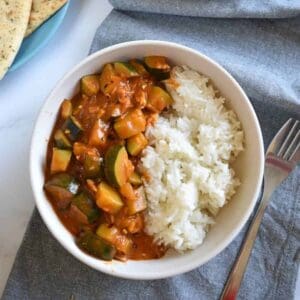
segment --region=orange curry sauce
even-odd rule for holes
[[[152,69],[137,61],[133,60],[123,65],[107,64],[109,72],[93,75],[86,79],[88,86],[82,86],[86,83],[81,79],[81,91],[71,99],[63,102],[48,145],[46,169],[45,191],[58,216],[67,229],[75,236],[77,241],[87,232],[101,244],[101,240],[114,249],[109,249],[111,257],[98,255],[97,243],[81,242],[82,249],[90,254],[103,259],[109,259],[114,258],[122,260],[131,259],[137,260],[158,258],[164,255],[166,248],[154,242],[153,238],[144,232],[144,218],[145,208],[134,202],[138,200],[137,186],[130,183],[130,177],[135,171],[142,179],[144,174],[139,174],[137,166],[140,160],[141,151],[132,155],[128,149],[128,141],[132,136],[143,135],[147,126],[155,122],[159,113],[168,107],[169,103],[162,98],[169,96],[159,94],[160,90],[167,94],[157,76],[162,60],[164,63],[163,67],[170,69],[163,57],[152,57],[156,73],[152,74]],[[120,162],[120,179],[117,178],[117,184],[109,176],[110,158],[106,158],[107,152],[115,146],[124,147],[123,154],[125,158]],[[75,180],[77,184],[77,190],[72,194],[68,191],[53,189],[61,174]],[[104,181],[117,196],[117,207],[102,203],[103,197],[99,188]],[[87,157],[99,159],[99,171],[87,174],[84,162]],[[72,115],[80,125],[81,129],[79,134],[75,138],[65,124]],[[116,122],[125,118],[130,114],[136,114],[134,119],[128,122],[124,128],[118,129]],[[86,200],[74,200],[77,195],[82,192],[90,198],[93,203],[77,202]],[[98,228],[104,223],[111,235],[102,236]],[[57,137],[58,130],[68,144],[63,144]],[[133,204],[133,211],[128,203]],[[118,185],[122,181],[123,186]],[[62,183],[58,183],[61,189]]]

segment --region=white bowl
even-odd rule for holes
[[[64,248],[81,261],[91,267],[114,276],[133,279],[156,279],[168,277],[189,271],[205,263],[221,252],[238,234],[249,217],[258,197],[263,175],[264,152],[261,131],[256,115],[245,93],[233,77],[218,64],[199,52],[178,44],[160,41],[135,41],[115,45],[97,52],[86,58],[63,77],[49,96],[42,108],[36,123],[32,139],[30,158],[30,169],[31,183],[37,207],[47,227]],[[179,65],[187,65],[211,78],[216,86],[228,100],[228,105],[233,108],[241,122],[245,133],[245,150],[238,158],[235,164],[236,171],[242,182],[235,196],[221,211],[216,220],[216,224],[212,227],[202,245],[194,250],[181,255],[171,252],[159,259],[153,260],[121,262],[117,261],[107,262],[91,257],[80,250],[76,245],[73,237],[59,220],[46,196],[43,190],[44,178],[44,170],[48,140],[55,122],[59,107],[63,99],[71,97],[78,89],[79,80],[83,75],[98,72],[105,63],[113,61],[145,56],[148,55],[162,55],[168,57],[172,63]]]

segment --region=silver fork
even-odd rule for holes
[[[264,177],[264,189],[261,201],[249,228],[240,251],[229,276],[220,299],[223,300],[233,300],[237,298],[238,293],[256,237],[265,210],[270,200],[271,195],[275,189],[289,174],[300,160],[300,122],[297,120],[289,119],[279,131],[273,139],[267,150],[265,162]]]

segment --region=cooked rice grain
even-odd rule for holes
[[[146,231],[155,237],[157,241],[181,251],[195,248],[201,244],[210,225],[214,223],[213,218],[232,196],[240,183],[230,165],[243,148],[243,131],[235,113],[224,106],[225,99],[217,93],[208,78],[186,67],[174,67],[171,74],[172,79],[166,86],[174,101],[172,108],[168,113],[160,117],[154,126],[148,128],[146,134],[151,144],[144,150],[140,167],[149,174],[150,180],[144,182],[148,203],[148,209],[146,215]],[[178,85],[171,84],[175,80]]]

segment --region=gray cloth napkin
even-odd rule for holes
[[[188,16],[226,18],[284,18],[296,16],[300,14],[300,0],[218,0],[148,0],[144,1],[138,0],[109,0],[116,9],[132,11],[136,11],[157,13]]]
[[[226,19],[193,18],[167,15],[114,10],[98,29],[91,48],[91,52],[119,42],[141,39],[158,39],[178,42],[201,51],[216,60],[232,73],[248,94],[258,116],[263,131],[265,146],[269,143],[276,132],[289,117],[300,118],[300,17],[280,20]],[[3,299],[68,299],[72,296],[79,299],[218,299],[235,258],[244,235],[245,228],[238,236],[223,252],[203,266],[185,274],[162,280],[150,281],[133,281],[111,277],[91,269],[78,261],[65,251],[51,235],[35,210],[18,253],[3,295]],[[252,253],[239,295],[239,299],[293,299],[294,290],[299,260],[300,220],[299,216],[300,194],[300,167],[298,167],[276,191],[266,212]],[[138,9],[146,11],[154,3],[156,10],[164,11],[174,1],[166,0],[162,3],[148,0]],[[118,1],[119,7],[128,8],[134,0]],[[200,4],[208,4],[208,0],[187,2],[194,3],[197,10]],[[290,1],[276,1],[277,18],[281,16],[278,3],[286,3]],[[182,13],[186,12],[182,1],[176,0],[181,5]],[[282,16],[286,16],[286,9],[283,8]]]

